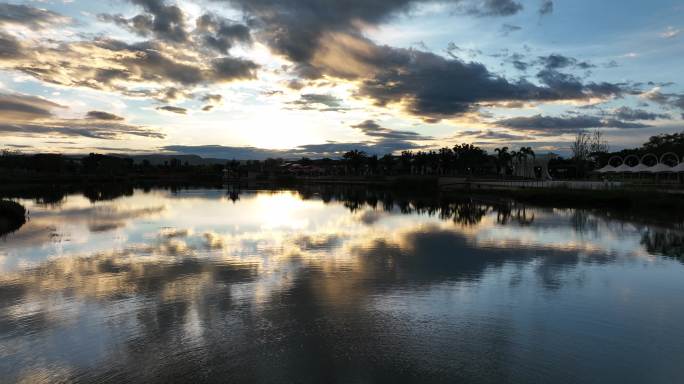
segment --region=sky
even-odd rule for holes
[[[571,0],[107,0],[38,0],[0,2],[0,147],[20,152],[197,154],[203,157],[253,159],[272,157],[336,157],[353,148],[376,154],[435,149],[466,142],[486,148],[531,146],[537,153],[567,153],[577,131],[601,129],[612,150],[639,146],[653,134],[684,132],[684,3],[676,0]]]

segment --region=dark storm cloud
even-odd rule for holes
[[[615,110],[614,114],[615,118],[622,120],[628,121],[643,120],[647,120],[666,119],[671,117],[666,114],[661,114],[650,112],[640,109],[634,109],[624,106]]]
[[[607,119],[603,119],[595,116],[567,116],[557,117],[538,115],[527,117],[516,117],[497,121],[493,124],[504,127],[526,131],[531,131],[550,134],[559,134],[576,131],[589,128],[616,128],[629,129],[646,128],[651,127],[650,125],[626,122],[611,118]]]
[[[99,120],[116,121],[120,121],[124,120],[124,118],[107,112],[101,111],[89,111],[86,116],[86,118],[90,119]]]
[[[538,11],[541,16],[552,14],[554,9],[554,5],[553,0],[542,0]]]
[[[36,29],[40,29],[53,24],[58,24],[68,22],[69,19],[54,12],[25,5],[19,5],[3,3],[0,3],[0,25],[9,24],[23,25],[35,30]]]
[[[171,106],[161,106],[163,107],[158,107],[157,110],[161,110],[177,114],[181,114],[183,115],[187,114],[187,110],[186,108]]]

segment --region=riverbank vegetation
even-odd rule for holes
[[[7,200],[0,200],[0,236],[17,231],[26,221],[26,217],[27,213],[25,208],[21,204]]]
[[[417,151],[404,151],[399,154],[376,155],[353,149],[335,158],[318,158],[247,160],[196,159],[191,163],[186,157],[169,155],[131,156],[92,154],[80,157],[57,154],[23,154],[5,150],[0,157],[0,182],[59,182],[141,180],[160,180],[186,182],[211,181],[226,179],[249,179],[291,182],[305,178],[328,178],[341,180],[362,179],[381,182],[387,177],[394,181],[398,177],[439,177],[443,176],[477,178],[531,179],[551,177],[555,179],[585,179],[592,175],[592,171],[605,165],[615,156],[620,156],[653,154],[659,158],[667,153],[675,155],[668,159],[679,161],[684,155],[684,133],[653,136],[642,147],[611,152],[600,131],[580,132],[570,147],[572,155],[566,158],[553,154],[538,154],[531,147],[511,148],[504,146],[496,149],[491,153],[480,147],[470,144],[460,144],[435,150]],[[542,174],[538,162],[543,155],[548,175]]]

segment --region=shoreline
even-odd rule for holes
[[[671,220],[684,221],[684,191],[675,185],[641,185],[625,184],[607,189],[577,188],[559,186],[529,187],[534,181],[509,180],[505,181],[488,179],[442,178],[430,176],[401,176],[377,178],[360,177],[350,178],[295,178],[222,180],[218,178],[198,179],[178,177],[154,178],[75,178],[59,180],[24,180],[0,185],[0,198],[34,198],[46,202],[59,200],[65,193],[82,193],[93,200],[107,199],[130,194],[136,189],[158,188],[179,189],[198,187],[238,190],[256,188],[299,188],[307,186],[365,188],[383,190],[398,194],[425,195],[444,198],[489,197],[508,199],[541,207],[577,208],[607,211],[618,211],[622,215],[646,215]]]

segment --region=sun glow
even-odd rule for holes
[[[309,224],[309,220],[304,213],[307,207],[308,203],[300,199],[295,194],[289,193],[280,193],[273,195],[259,195],[257,198],[257,213],[263,229],[287,228],[292,229],[305,229]]]

